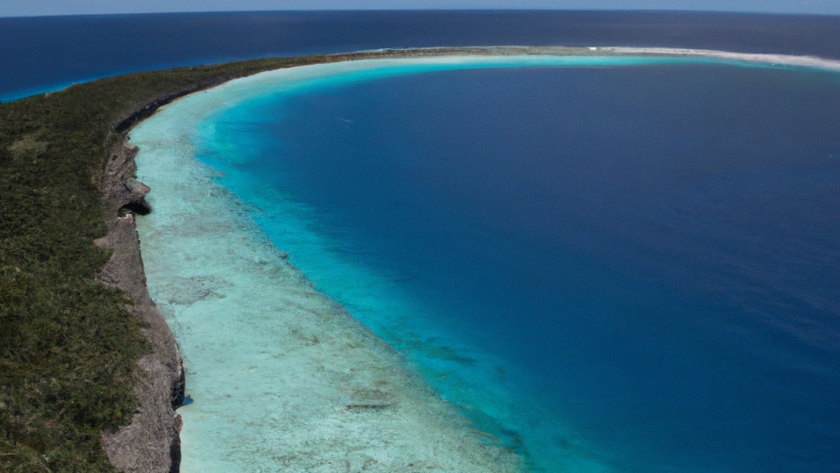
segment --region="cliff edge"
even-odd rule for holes
[[[99,282],[122,289],[133,299],[134,304],[128,307],[129,311],[148,324],[143,332],[150,345],[150,352],[139,361],[135,371],[137,382],[135,391],[140,403],[139,411],[134,415],[130,423],[116,431],[102,433],[103,446],[112,464],[125,472],[150,473],[178,472],[180,464],[180,442],[181,418],[173,411],[182,404],[184,396],[184,375],[181,357],[172,332],[149,295],[133,212],[144,214],[151,210],[143,198],[150,188],[134,180],[136,147],[122,141],[111,152],[102,177],[103,196],[110,207],[107,235],[96,241],[97,246],[112,249],[113,253],[100,275]],[[129,210],[123,217],[118,215]]]

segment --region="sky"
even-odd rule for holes
[[[198,11],[269,10],[316,10],[329,9],[336,10],[359,9],[585,9],[615,9],[739,11],[781,13],[804,13],[840,15],[840,0],[0,0],[0,17],[58,15]]]

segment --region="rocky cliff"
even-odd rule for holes
[[[114,250],[112,256],[100,275],[100,282],[123,289],[135,301],[128,310],[148,324],[144,331],[151,351],[139,361],[135,371],[137,382],[135,389],[141,407],[129,424],[116,431],[103,433],[103,445],[112,463],[125,472],[150,473],[179,471],[181,418],[173,411],[182,404],[184,396],[184,375],[181,357],[171,331],[149,295],[133,212],[144,214],[151,210],[144,198],[150,188],[133,179],[136,168],[134,160],[137,148],[123,141],[112,150],[103,174],[102,185],[104,197],[110,207],[107,236],[95,241],[97,245]]]

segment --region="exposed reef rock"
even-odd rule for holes
[[[113,209],[108,225],[108,234],[95,242],[99,246],[113,249],[113,254],[98,279],[103,283],[120,288],[132,297],[134,304],[128,307],[129,311],[147,323],[144,333],[150,344],[151,351],[138,362],[136,393],[140,402],[139,412],[134,415],[130,423],[117,431],[103,433],[103,445],[112,463],[125,472],[162,473],[179,471],[180,459],[180,433],[182,422],[174,410],[182,404],[184,396],[184,375],[180,353],[170,329],[149,295],[133,213],[118,218],[118,209],[126,208],[139,213],[151,211],[144,199],[150,188],[134,180],[136,147],[122,142],[111,155],[102,180],[104,197]]]
[[[111,154],[107,163],[102,181],[103,197],[109,202],[120,208],[125,208],[144,216],[152,210],[144,198],[149,191],[149,187],[139,182],[134,178],[137,168],[134,159],[138,151],[136,146],[125,143],[121,143]]]
[[[156,98],[150,102],[142,106],[123,115],[116,121],[112,125],[117,132],[125,132],[138,123],[156,112],[158,108],[184,96],[219,85],[234,77],[228,78],[219,78],[208,80],[198,82],[189,87],[174,93],[161,97]]]

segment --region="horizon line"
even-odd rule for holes
[[[660,9],[628,8],[623,9],[599,8],[505,8],[392,8],[388,9],[372,8],[340,9],[325,8],[305,9],[274,9],[270,10],[260,9],[214,10],[153,11],[90,13],[43,14],[0,15],[0,19],[35,18],[89,17],[112,16],[208,14],[261,13],[364,13],[379,12],[383,13],[394,12],[459,12],[468,13],[491,12],[507,13],[518,12],[546,12],[557,13],[562,12],[573,13],[622,13],[697,14],[777,16],[818,17],[833,17],[840,18],[840,13],[787,12],[783,11],[727,10],[679,9],[664,8]]]

